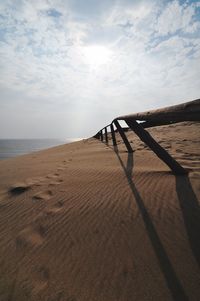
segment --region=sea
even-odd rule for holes
[[[0,139],[0,160],[8,159],[11,158],[22,155],[31,153],[32,152],[41,150],[56,146],[63,144],[69,143],[80,140],[79,138],[75,138],[73,139],[68,139],[64,140],[60,139]]]

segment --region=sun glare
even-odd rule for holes
[[[111,51],[107,48],[105,46],[101,46],[93,45],[94,46],[90,46],[84,47],[83,52],[84,59],[85,63],[92,67],[92,68],[96,68],[101,66],[105,64],[110,60],[111,56]]]

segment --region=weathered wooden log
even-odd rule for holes
[[[112,122],[110,125],[112,138],[113,143],[113,147],[114,146],[118,145],[116,144],[116,140],[114,128]]]
[[[139,137],[149,148],[153,150],[156,155],[168,165],[175,175],[176,174],[187,174],[187,172],[176,160],[171,157],[169,153],[156,142],[153,138],[137,121],[128,119],[125,119],[125,120],[127,124]]]
[[[181,121],[155,121],[151,120],[149,121],[141,122],[140,124],[143,128],[147,128],[159,126],[166,125],[174,124],[179,122]]]
[[[101,129],[100,134],[100,138],[102,142],[103,140],[103,134]]]
[[[105,138],[107,145],[108,143],[108,138],[107,127],[105,127]]]
[[[166,107],[161,109],[153,110],[145,112],[127,115],[117,117],[116,120],[135,120],[159,122],[164,122],[168,123],[172,122],[191,121],[200,121],[200,99],[199,99],[177,105]]]
[[[133,152],[133,150],[124,132],[122,128],[118,122],[119,121],[115,120],[114,123],[122,138],[124,142],[129,153]]]

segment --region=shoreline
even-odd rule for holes
[[[38,151],[43,150],[49,149],[49,148],[57,146],[64,144],[66,144],[82,140],[79,138],[74,138],[72,139],[68,139],[64,140],[60,139],[0,139],[0,161],[2,160],[6,160],[10,158],[14,158],[22,155],[31,154]]]

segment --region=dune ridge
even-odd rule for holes
[[[165,164],[161,161],[131,132],[126,133],[133,148],[133,153],[129,154],[117,134],[117,147],[113,148],[110,135],[108,145],[92,138],[0,162],[0,300],[30,301],[85,301],[176,300],[198,300],[200,296],[200,245],[198,237],[200,232],[200,213],[199,209],[200,181],[200,122],[185,122],[177,124],[167,125],[153,128],[149,130],[156,140],[174,156],[190,173],[186,176],[174,176]]]

